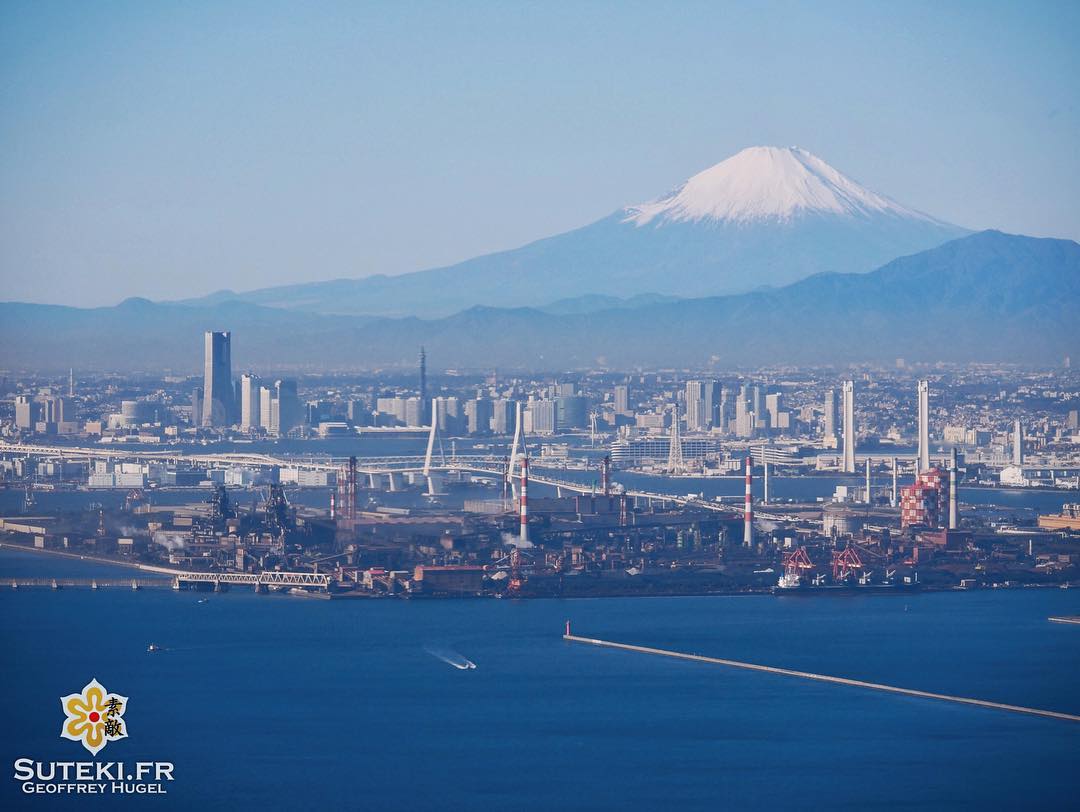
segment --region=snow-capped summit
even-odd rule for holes
[[[937,246],[967,231],[903,206],[856,183],[810,153],[798,148],[751,147],[692,177],[670,194],[644,205],[618,209],[597,222],[511,250],[470,259],[456,265],[392,277],[383,276],[272,288],[231,297],[266,305],[336,314],[444,316],[474,306],[535,306],[582,297],[704,297],[784,285],[820,272],[866,273],[895,258]]]
[[[784,148],[760,146],[745,149],[733,156],[695,175],[668,195],[651,202],[626,208],[625,220],[640,226],[650,223],[716,221],[721,222],[786,221],[805,214],[849,215],[863,217],[883,214],[934,222],[932,218],[867,189],[806,150],[796,147]]]

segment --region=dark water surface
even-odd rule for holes
[[[1080,590],[993,591],[877,597],[736,597],[505,601],[325,601],[233,591],[197,604],[197,595],[164,589],[34,590],[1,590],[4,759],[87,760],[80,744],[60,739],[60,698],[95,677],[110,690],[129,696],[129,739],[109,744],[99,760],[166,760],[176,764],[176,779],[163,798],[107,798],[95,805],[250,808],[582,810],[838,808],[1067,808],[1076,804],[1080,725],[566,643],[560,637],[566,617],[580,634],[1080,714],[1080,627],[1050,624],[1047,615],[1080,613]],[[130,574],[125,570],[0,550],[0,576]],[[84,798],[22,797],[9,771],[0,794],[0,806],[31,809],[95,807]],[[476,669],[458,670],[446,659],[474,661]],[[170,648],[157,656],[144,652],[150,641]]]

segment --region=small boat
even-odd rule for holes
[[[199,598],[197,601],[198,604],[203,604],[208,603],[208,599],[206,598]]]
[[[163,647],[152,643],[148,645],[147,652],[150,653],[159,653],[167,650]]]

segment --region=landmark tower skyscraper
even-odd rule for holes
[[[235,413],[234,404],[234,391],[231,372],[231,333],[207,331],[205,336],[204,379],[201,425],[206,426],[226,426],[234,422]]]

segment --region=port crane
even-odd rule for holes
[[[790,580],[795,581],[799,580],[804,573],[814,569],[814,564],[803,547],[799,547],[784,557],[783,562],[786,577]]]
[[[853,575],[861,573],[864,569],[864,564],[857,548],[853,545],[849,545],[842,551],[834,551],[832,558],[832,576],[834,583],[843,583]]]

